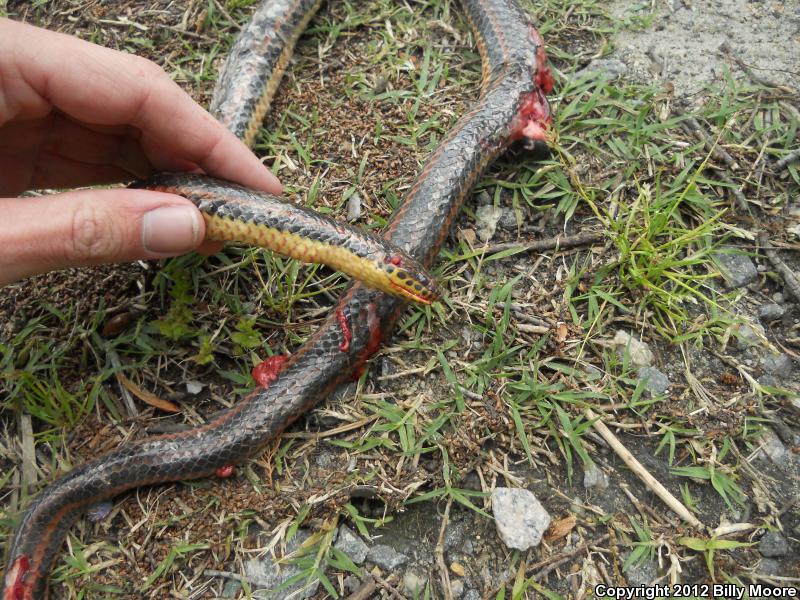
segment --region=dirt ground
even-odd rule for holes
[[[597,584],[634,586],[727,583],[800,587],[800,378],[796,367],[800,310],[788,279],[755,241],[767,229],[790,273],[798,270],[796,167],[769,177],[765,149],[797,150],[800,3],[734,0],[606,3],[524,2],[543,32],[560,85],[552,100],[557,113],[618,89],[608,108],[633,115],[644,96],[657,124],[691,111],[737,165],[733,167],[676,124],[667,159],[647,161],[658,144],[629,142],[647,160],[625,181],[631,159],[615,140],[616,163],[593,151],[588,127],[605,126],[615,113],[588,112],[580,128],[565,120],[560,142],[577,160],[512,153],[492,168],[458,219],[441,260],[451,302],[437,311],[410,310],[393,341],[377,355],[366,378],[339,391],[229,478],[143,488],[117,499],[107,515],[75,525],[53,574],[56,598],[463,598],[591,598]],[[221,256],[75,270],[41,276],[0,290],[0,541],[7,546],[19,509],[56,474],[130,439],[200,423],[244,394],[251,365],[272,352],[290,351],[311,334],[345,283],[331,274],[234,247]],[[399,3],[375,0],[358,7],[339,1],[326,3],[304,36],[255,149],[296,197],[343,219],[358,194],[362,226],[379,229],[441,135],[477,96],[479,60],[458,5],[447,1]],[[632,205],[686,168],[690,150],[710,163],[686,189],[711,196],[728,252],[705,290],[714,302],[687,302],[683,335],[663,335],[654,308],[636,309],[646,286],[614,287],[625,275],[598,276],[623,251],[602,234],[624,200]],[[0,3],[9,16],[155,59],[202,105],[207,105],[223,54],[254,2],[53,0]],[[493,489],[518,486],[534,493],[554,522],[541,545],[522,552],[505,546],[491,517]],[[703,525],[694,528],[667,507],[585,415],[598,412],[616,440]],[[120,369],[141,390],[178,404],[181,414],[168,415],[123,391],[113,374]],[[505,252],[519,245],[589,233],[601,240],[526,252]],[[653,357],[638,365],[633,342],[613,342],[620,329],[645,341]],[[485,261],[475,237],[486,227],[497,258]],[[746,129],[762,123],[762,111],[771,119],[772,145]],[[716,329],[715,310],[737,316]],[[738,205],[733,188],[749,197],[749,212]],[[615,291],[584,303],[595,288]],[[53,397],[72,408],[55,410],[45,399]],[[743,93],[745,109],[725,112]],[[609,139],[634,139],[621,126]],[[612,87],[574,88],[607,79]],[[592,311],[593,300],[615,312]]]

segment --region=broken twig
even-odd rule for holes
[[[774,163],[773,167],[776,172],[779,172],[788,167],[790,163],[800,160],[800,149],[797,149],[784,156],[779,160]]]
[[[788,290],[795,299],[800,300],[800,282],[792,269],[787,266],[780,258],[772,245],[766,232],[759,233],[758,243],[764,254],[783,279]]]
[[[631,470],[671,509],[686,522],[699,529],[705,529],[704,525],[671,493],[636,459],[591,409],[587,408],[585,412],[587,418],[592,421],[593,426]]]
[[[541,251],[555,249],[567,249],[585,245],[592,245],[602,242],[605,235],[601,232],[585,232],[573,236],[561,235],[548,239],[535,241],[527,244],[515,242],[502,243],[489,246],[485,248],[486,253],[490,253],[507,250],[516,249],[527,252]]]

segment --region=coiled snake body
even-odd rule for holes
[[[29,505],[13,538],[6,569],[3,600],[30,600],[46,597],[47,574],[69,528],[87,507],[137,486],[210,476],[221,467],[239,462],[255,453],[301,415],[319,403],[333,387],[362,368],[394,326],[405,304],[402,300],[354,282],[319,329],[298,350],[277,367],[274,379],[267,388],[257,389],[227,411],[199,428],[128,443],[111,453],[77,467],[44,489]],[[543,140],[550,113],[544,94],[552,89],[552,79],[546,66],[542,40],[515,0],[462,0],[483,59],[481,98],[461,117],[432,154],[384,231],[385,238],[424,265],[431,265],[464,199],[486,166],[516,139]],[[219,85],[213,107],[219,118],[245,139],[252,139],[297,39],[320,0],[265,0],[233,49],[232,56]],[[342,319],[349,325],[350,343],[342,345]]]

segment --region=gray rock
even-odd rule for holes
[[[202,390],[206,384],[204,384],[195,380],[190,380],[185,383],[187,393],[193,396],[199,394]]]
[[[789,549],[787,540],[779,533],[774,531],[769,531],[763,535],[759,543],[759,550],[762,556],[772,558],[780,557],[784,556],[788,553]]]
[[[396,364],[393,360],[387,356],[379,358],[380,377],[387,377],[393,374],[397,371]],[[385,382],[386,384],[390,384],[391,380]]]
[[[345,588],[350,594],[354,594],[361,587],[362,583],[357,577],[353,575],[349,575],[344,579],[343,583]]]
[[[536,546],[541,542],[542,536],[551,522],[551,518],[534,494],[524,488],[495,488],[492,494],[492,509],[499,535],[507,547],[523,550]]]
[[[491,205],[493,203],[492,198],[486,190],[481,190],[483,191],[479,192],[476,198],[476,206],[480,207],[481,206]]]
[[[242,587],[241,582],[235,579],[227,579],[223,586],[220,597],[224,599],[232,599],[237,597]]]
[[[658,567],[655,561],[651,560],[633,563],[623,569],[627,582],[631,586],[647,586],[652,585],[654,581],[658,578]]]
[[[460,598],[464,591],[464,584],[462,579],[451,579],[450,583],[451,593],[454,598]]]
[[[603,58],[592,60],[586,67],[575,73],[575,77],[581,77],[592,74],[596,79],[606,79],[613,80],[625,75],[628,70],[627,65],[618,59],[612,58]]]
[[[389,546],[380,544],[370,548],[367,554],[366,559],[383,569],[392,570],[397,568],[408,562],[409,558]]]
[[[720,268],[720,270],[731,288],[737,288],[742,287],[751,283],[758,279],[758,272],[755,265],[750,257],[743,253],[740,249],[733,247],[725,247],[714,255],[715,260]]]
[[[790,376],[793,369],[793,363],[791,358],[785,353],[778,353],[780,354],[771,355],[763,357],[762,362],[762,366],[766,372],[778,378],[787,378]]]
[[[765,429],[760,438],[761,447],[758,454],[758,458],[762,459],[767,459],[776,464],[783,464],[787,462],[789,456],[786,448],[776,433],[770,428]]]
[[[761,574],[771,576],[782,575],[785,569],[782,567],[780,562],[772,558],[764,558],[759,562],[758,572]]]
[[[268,555],[261,559],[252,559],[244,563],[244,575],[252,584],[255,589],[260,590],[255,596],[263,600],[280,600],[292,594],[296,594],[294,598],[309,598],[315,594],[319,586],[319,580],[314,580],[309,584],[303,579],[277,592],[272,591],[283,583],[298,574],[300,570],[295,566],[290,564],[279,564]],[[290,554],[298,549],[302,543],[310,536],[310,532],[300,529],[293,539],[287,543],[286,552]]]
[[[502,208],[500,217],[497,224],[499,228],[509,231],[515,231],[518,227],[517,218],[514,209],[510,208]]]
[[[773,376],[769,374],[765,374],[758,378],[757,381],[761,386],[770,387],[780,387],[778,380]]]
[[[333,457],[331,453],[325,451],[321,451],[315,458],[315,464],[319,467],[324,469],[330,465],[333,460]]]
[[[476,218],[476,232],[479,238],[482,242],[486,242],[492,238],[495,234],[498,222],[502,214],[502,209],[489,204],[478,206],[475,212]]]
[[[588,490],[606,490],[609,486],[609,481],[607,476],[596,464],[592,463],[585,469],[583,483],[584,487]]]
[[[445,552],[449,553],[453,552],[471,555],[473,551],[473,546],[472,542],[469,538],[472,534],[469,529],[469,522],[462,520],[450,522],[445,532],[444,545]]]
[[[647,343],[641,341],[627,332],[622,330],[618,330],[614,338],[611,340],[611,344],[616,347],[620,358],[624,357],[626,352],[629,352],[630,362],[635,366],[648,366],[652,363],[654,356]]]
[[[347,220],[350,222],[356,221],[361,215],[362,211],[361,207],[362,205],[362,201],[360,195],[356,192],[350,196],[347,202]]]
[[[650,397],[662,396],[666,395],[670,386],[670,381],[668,377],[658,369],[652,366],[639,368],[637,373],[639,379],[645,382],[645,393]]]
[[[468,589],[465,593],[463,597],[463,600],[481,600],[481,593],[476,590],[472,589]]]
[[[422,597],[428,579],[412,571],[407,571],[403,577],[403,587],[406,595],[412,598]]]
[[[334,547],[348,556],[355,564],[360,565],[363,563],[369,550],[368,547],[359,536],[343,524],[339,529],[337,540]]]
[[[781,318],[787,312],[785,307],[775,303],[769,303],[761,306],[758,311],[758,317],[764,321],[772,321]]]
[[[760,344],[765,335],[765,329],[759,324],[754,323],[750,324],[744,324],[740,326],[737,332],[737,347],[741,350],[745,350],[749,348]]]

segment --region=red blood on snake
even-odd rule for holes
[[[282,366],[289,357],[286,355],[274,355],[264,360],[253,368],[251,373],[255,382],[266,389],[271,383],[277,379],[280,370]]]
[[[4,593],[3,600],[31,600],[33,592],[30,586],[25,583],[25,577],[30,568],[29,560],[27,555],[22,555],[17,558],[10,567],[7,579],[13,582],[7,587]]]
[[[348,323],[347,318],[342,309],[338,308],[336,311],[336,315],[343,337],[343,339],[339,346],[340,352],[348,352],[352,338],[352,332]]]
[[[220,467],[215,470],[215,475],[220,478],[230,478],[234,473],[235,469],[234,465],[226,465],[221,467]]]
[[[357,381],[365,372],[367,363],[369,359],[380,347],[382,339],[382,333],[380,327],[380,320],[377,315],[376,308],[374,303],[369,303],[367,313],[367,322],[370,336],[364,349],[354,366],[352,380]]]

